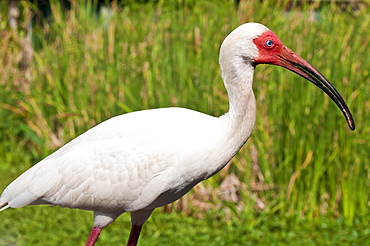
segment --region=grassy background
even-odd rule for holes
[[[56,1],[52,5],[52,20],[32,29],[32,48],[27,46],[25,29],[32,5],[21,1],[21,13],[18,30],[12,31],[8,26],[6,2],[0,2],[0,88],[0,190],[20,174],[65,143],[100,122],[118,114],[149,108],[176,106],[189,108],[214,115],[221,115],[228,110],[227,95],[221,79],[218,63],[218,53],[220,45],[229,32],[242,23],[252,21],[263,23],[276,33],[286,45],[306,59],[323,73],[336,87],[352,110],[357,129],[352,132],[334,103],[317,88],[296,75],[281,68],[261,65],[256,68],[254,88],[258,109],[255,129],[250,139],[228,166],[214,177],[202,183],[176,203],[156,210],[144,227],[140,245],[147,245],[228,245],[363,245],[370,242],[369,188],[370,184],[370,90],[369,83],[370,45],[369,30],[370,22],[369,7],[365,5],[358,10],[325,1],[298,5],[281,1],[240,1],[239,7],[232,1],[180,1],[137,4],[130,2],[123,7],[115,5],[98,15],[94,14],[94,6],[74,0],[70,12],[62,11]],[[9,209],[1,213],[0,245],[83,245],[92,224],[92,212],[43,207],[27,207],[20,209]],[[98,245],[115,245],[124,243],[129,232],[129,217],[125,214],[102,232]],[[31,51],[35,52],[29,68],[24,62]]]

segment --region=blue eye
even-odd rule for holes
[[[275,43],[271,40],[267,40],[266,42],[266,46],[270,47]]]

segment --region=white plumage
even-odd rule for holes
[[[254,126],[256,111],[252,87],[254,67],[259,63],[268,63],[283,66],[307,78],[305,71],[298,72],[288,65],[275,62],[265,61],[258,43],[260,38],[268,37],[278,46],[283,47],[267,28],[260,24],[250,23],[241,26],[232,32],[223,42],[220,53],[220,66],[230,102],[229,112],[219,118],[183,108],[162,108],[135,112],[111,118],[87,131],[35,165],[15,180],[5,189],[0,198],[0,208],[18,208],[28,205],[49,204],[95,211],[94,228],[86,245],[93,245],[102,229],[124,212],[131,212],[133,227],[129,241],[129,245],[136,245],[142,225],[150,215],[153,209],[175,201],[186,193],[199,182],[210,177],[220,170],[231,159],[247,140]],[[346,105],[335,96],[326,93],[336,100],[343,112],[349,111]],[[138,232],[133,228],[139,227]]]

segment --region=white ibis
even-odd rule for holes
[[[350,128],[354,130],[355,126],[351,113],[344,100],[327,79],[308,63],[285,46],[274,33],[264,26],[256,23],[247,23],[236,28],[224,41],[220,50],[220,65],[224,82],[229,98],[229,112],[219,117],[215,117],[187,109],[179,108],[165,108],[139,111],[114,117],[94,127],[76,138],[23,173],[5,189],[0,198],[0,208],[18,208],[28,205],[48,204],[94,211],[94,224],[86,245],[94,245],[102,229],[108,225],[124,212],[131,212],[132,227],[127,245],[136,245],[142,226],[155,208],[171,203],[180,198],[199,182],[212,176],[225,166],[249,138],[255,123],[256,113],[256,105],[252,87],[254,69],[257,64],[270,64],[284,67],[300,75],[316,85],[332,98],[344,115]]]

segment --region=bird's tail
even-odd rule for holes
[[[0,206],[0,212],[10,207],[8,203],[6,201],[5,203],[1,203]]]

